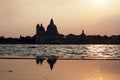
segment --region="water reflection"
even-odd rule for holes
[[[57,62],[56,67],[56,69],[50,73],[49,72],[50,71],[48,67],[46,70],[46,67],[42,66],[42,68],[45,72],[46,71],[45,75],[49,76],[51,78],[52,76],[52,79],[50,80],[57,80],[61,79],[62,76],[62,80],[120,80],[119,73],[120,75],[120,71],[119,69],[120,65],[120,61],[118,60],[58,60],[58,62],[56,57],[50,57],[52,56],[45,58],[50,66],[51,71],[53,69],[56,62]],[[50,74],[48,75],[47,73],[48,73]],[[43,80],[45,80],[44,78]]]
[[[56,63],[57,59],[57,57],[55,56],[50,56],[47,60],[48,63],[51,69],[52,70],[55,63]]]
[[[40,56],[36,56],[36,62],[37,64],[41,64],[41,66],[44,60],[44,58]]]
[[[51,70],[53,69],[54,65],[57,61],[57,56],[52,55],[48,57],[47,60],[47,61],[49,65]],[[41,64],[42,66],[42,64],[45,59],[45,57],[40,56],[36,56],[36,64]]]

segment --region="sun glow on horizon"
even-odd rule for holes
[[[106,5],[107,1],[108,0],[92,0],[92,3],[97,6],[102,6]]]

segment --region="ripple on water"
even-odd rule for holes
[[[26,44],[18,44],[20,45],[16,44],[15,45],[9,44],[1,44],[0,47],[0,55],[3,56],[9,55],[10,56],[39,56],[37,55],[42,56],[48,56],[53,55],[65,57],[72,57],[70,56],[75,57],[73,56],[79,57],[83,56],[92,57],[102,57],[100,58],[109,57],[120,57],[120,45],[40,45],[32,44],[34,45],[30,44],[32,45]]]

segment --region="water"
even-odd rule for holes
[[[46,60],[44,61],[42,65],[35,64],[35,60],[10,60],[6,59],[4,60],[0,60],[0,80],[120,80],[120,60],[87,60],[58,60],[56,64],[54,65],[54,69],[51,70]]]
[[[76,58],[80,57],[85,56],[83,57],[94,58],[120,58],[120,45],[42,45],[30,44],[32,45],[28,44],[0,44],[0,56],[47,56],[54,55],[65,58],[68,57],[66,58],[70,57],[68,58],[78,57]]]

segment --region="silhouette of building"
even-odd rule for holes
[[[86,33],[85,35],[84,30],[82,30],[82,34],[80,36],[80,42],[81,44],[85,44],[86,42]]]
[[[46,32],[42,24],[41,25],[40,27],[38,23],[36,26],[36,43],[45,44],[43,43],[48,44],[52,44],[56,43],[54,44],[58,43],[62,43],[63,38],[64,40],[64,35],[60,34],[59,33],[55,24],[54,23],[53,18],[52,20],[51,18],[50,23],[47,27],[47,28]]]
[[[53,19],[51,19],[49,25],[48,24],[46,31],[43,25],[41,24],[42,25],[37,24],[36,27],[36,33],[35,35],[31,37],[32,36],[27,36],[25,37],[21,35],[20,36],[19,38],[14,38],[10,37],[6,38],[4,36],[0,36],[0,44],[37,44],[35,43],[42,44],[120,44],[120,35],[113,35],[109,37],[110,36],[103,35],[105,36],[97,35],[87,35],[87,37],[83,29],[82,31],[83,32],[79,35],[72,34],[72,33],[65,36],[64,35],[59,33]]]
[[[38,23],[36,26],[36,42],[38,43],[42,43],[44,41],[45,31],[45,30],[42,24],[41,23],[40,27]]]
[[[81,31],[83,32],[79,35],[69,34],[66,36],[66,42],[64,43],[71,44],[85,44],[86,42],[86,33],[85,35],[84,30]]]
[[[55,35],[53,36],[58,35],[59,35],[56,25],[55,26],[54,22],[52,18],[50,21],[50,23],[47,27],[47,32],[46,30],[47,35],[52,35],[50,36]]]
[[[60,34],[59,33],[57,29],[57,27],[54,22],[53,19],[51,19],[49,25],[48,24],[46,32],[42,24],[41,25],[37,24],[36,27],[36,43],[45,44],[59,44],[57,43],[64,44],[62,43],[69,44],[77,44],[82,43],[80,44],[86,43],[86,36],[84,32],[84,30],[82,30],[82,34],[78,35],[70,34],[65,37],[64,35]]]

